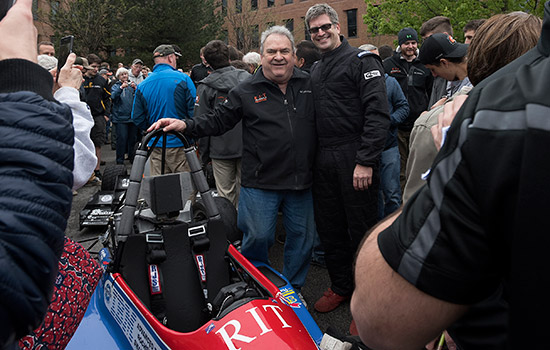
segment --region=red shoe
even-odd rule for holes
[[[315,310],[322,313],[329,312],[335,309],[342,303],[350,299],[350,296],[342,296],[337,294],[333,292],[330,287],[323,295],[314,305]]]
[[[358,336],[358,332],[355,321],[352,319],[349,329],[349,332],[351,336]]]

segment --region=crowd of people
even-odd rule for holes
[[[153,50],[153,69],[146,67],[140,57],[113,70],[94,53],[82,58],[72,54],[58,73],[54,44],[42,41],[37,46],[29,17],[31,0],[19,0],[0,24],[0,34],[7,39],[0,49],[0,107],[2,123],[0,133],[11,132],[11,124],[18,123],[18,146],[29,159],[12,162],[10,144],[2,145],[1,177],[30,197],[1,190],[2,203],[35,200],[56,213],[50,221],[38,209],[34,214],[10,204],[1,210],[3,257],[21,261],[21,254],[48,265],[48,274],[30,265],[22,267],[31,279],[20,286],[2,264],[4,282],[43,298],[26,300],[0,287],[3,301],[0,316],[9,326],[0,333],[1,344],[11,344],[38,324],[47,307],[71,201],[67,194],[85,184],[100,184],[101,147],[109,141],[116,150],[116,164],[131,163],[135,146],[143,132],[159,129],[181,131],[198,145],[203,166],[211,165],[217,193],[238,208],[238,227],[243,233],[242,252],[247,258],[267,263],[280,213],[285,230],[283,272],[300,296],[311,261],[325,265],[331,284],[312,307],[318,312],[330,312],[350,299],[353,319],[349,333],[360,335],[363,342],[374,349],[435,349],[434,340],[444,332],[449,348],[469,349],[544,348],[544,344],[531,334],[542,327],[547,306],[542,289],[545,241],[543,233],[548,164],[539,156],[549,141],[548,100],[545,96],[550,48],[550,2],[545,4],[545,20],[523,12],[500,14],[485,20],[474,19],[463,28],[465,44],[455,40],[450,18],[439,15],[424,22],[419,32],[407,26],[397,33],[398,48],[368,44],[354,48],[341,33],[338,14],[329,4],[314,4],[305,15],[305,25],[312,38],[296,44],[291,32],[284,26],[273,26],[262,32],[259,51],[245,54],[219,40],[209,41],[200,51],[201,61],[186,73],[177,68],[182,49],[172,44],[161,44]],[[181,140],[169,134],[165,154],[158,148],[151,154],[151,175],[189,171]],[[29,220],[48,232],[31,231],[36,244],[18,243],[8,235],[30,226]],[[49,111],[36,116],[36,126],[16,111],[34,114],[39,105]],[[35,80],[16,80],[13,72],[34,72]],[[29,310],[27,319],[13,316],[14,308]],[[39,134],[43,142],[32,141],[24,133]],[[15,23],[27,23],[25,30],[12,30]],[[36,156],[43,149],[47,147],[47,160]],[[13,50],[12,41],[24,50]]]

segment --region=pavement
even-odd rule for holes
[[[314,310],[313,306],[316,300],[322,296],[324,291],[330,286],[330,281],[327,270],[324,268],[312,265],[309,270],[304,287],[302,289],[302,293],[308,305],[308,309],[322,331],[325,332],[329,326],[335,331],[343,335],[349,335],[349,326],[352,319],[349,307],[349,302],[342,304],[334,311],[327,313],[320,313]],[[98,186],[91,186],[87,185],[77,190],[78,194],[73,197],[73,204],[66,232],[67,236],[80,243],[92,252],[97,252],[103,247],[98,243],[92,247],[91,246],[99,235],[105,231],[85,229],[81,231],[79,229],[79,213],[84,207],[91,196],[101,188]],[[275,242],[270,251],[270,260],[273,267],[279,271],[282,271],[283,261],[283,245],[277,242]],[[111,146],[108,144],[102,147],[102,156],[107,165],[115,163],[115,152],[111,150]],[[277,234],[284,232],[281,216],[279,216],[277,227]],[[131,165],[127,162],[128,171]],[[105,165],[101,167],[102,172]]]

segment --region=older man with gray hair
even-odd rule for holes
[[[287,233],[283,273],[298,291],[303,286],[308,270],[315,230],[311,189],[312,183],[312,172],[316,143],[312,90],[309,75],[295,68],[295,50],[293,36],[284,26],[273,26],[261,34],[261,65],[253,76],[245,80],[230,91],[225,102],[209,113],[195,116],[193,120],[163,119],[154,124],[150,129],[180,130],[193,137],[219,135],[231,129],[242,119],[243,143],[241,189],[238,210],[238,228],[244,232],[242,252],[247,258],[268,263],[268,250],[273,243],[279,207],[282,211],[284,227]]]

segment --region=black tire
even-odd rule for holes
[[[229,242],[233,243],[242,239],[243,234],[237,227],[237,212],[231,201],[223,197],[214,197],[214,201],[217,207],[221,217],[223,223],[226,228],[226,235]],[[204,205],[200,199],[193,206],[193,221],[202,221],[208,219],[206,209]]]
[[[114,191],[116,184],[117,176],[122,175],[127,175],[127,170],[125,165],[121,164],[111,164],[106,166],[104,170],[102,179],[101,190],[106,191]]]

